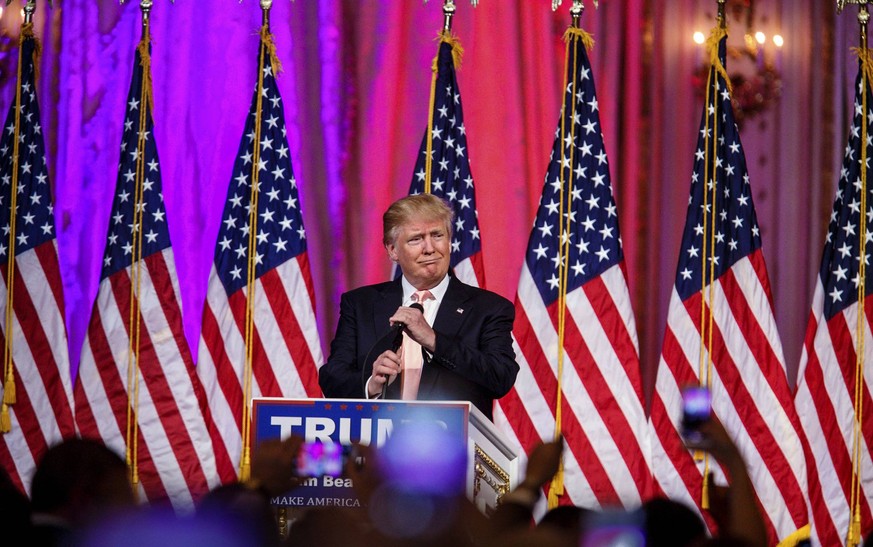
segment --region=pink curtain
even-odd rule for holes
[[[323,345],[327,350],[335,325],[341,291],[388,278],[390,267],[380,243],[382,210],[407,192],[426,120],[431,62],[438,48],[434,39],[442,24],[441,2],[369,0],[275,0],[270,18],[284,72],[278,80],[285,106],[292,160],[301,193]],[[658,359],[684,219],[701,101],[697,99],[690,79],[703,54],[691,38],[694,29],[708,33],[715,21],[716,1],[704,6],[698,0],[615,0],[587,6],[581,24],[597,42],[591,56],[613,185],[617,200],[647,387],[651,386]],[[746,123],[742,132],[774,295],[774,304],[791,378],[797,363],[851,109],[851,89],[857,67],[848,50],[859,41],[853,9],[837,17],[832,4],[809,0],[759,2],[757,17],[786,37],[781,57],[782,99],[773,108]],[[151,20],[155,123],[169,222],[180,279],[187,335],[196,356],[200,318],[220,216],[254,83],[260,8],[254,0],[211,0],[207,2],[154,2]],[[465,50],[459,78],[476,190],[488,288],[512,299],[541,188],[558,116],[569,0],[554,14],[547,0],[484,0],[475,8],[460,0],[453,27]],[[67,0],[50,9],[40,3],[36,26],[45,46],[39,94],[49,144],[72,361],[77,362],[97,285],[118,161],[120,132],[134,49],[141,34],[140,9],[134,0]],[[7,71],[11,49],[0,49],[0,107],[7,108],[12,81]],[[15,3],[0,22],[5,31],[16,33]]]

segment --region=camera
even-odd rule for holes
[[[340,477],[343,473],[351,448],[332,441],[325,442],[319,441],[304,442],[299,452],[297,462],[297,476],[305,478],[326,476],[335,477]]]
[[[686,441],[691,442],[699,442],[703,440],[698,428],[710,419],[712,399],[710,390],[704,386],[693,385],[682,388],[682,415],[681,432]]]

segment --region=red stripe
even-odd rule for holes
[[[123,438],[126,428],[126,393],[124,389],[124,383],[115,366],[105,366],[104,363],[112,363],[114,357],[101,322],[98,306],[99,300],[99,295],[93,308],[90,318],[86,341],[90,348],[95,371],[101,382],[104,394],[112,410],[112,414],[116,421],[116,425]],[[81,372],[77,377],[74,387],[75,417],[77,425],[83,437],[100,438],[100,433],[95,416],[88,400],[83,384]],[[103,286],[110,281],[104,280],[101,284],[100,291],[106,290]],[[89,366],[86,362],[81,365]]]
[[[204,343],[210,355],[215,371],[216,381],[220,391],[231,411],[231,415],[236,425],[237,431],[241,432],[242,410],[243,400],[242,385],[229,352],[235,350],[234,353],[239,354],[242,348],[231,342],[225,342],[221,332],[222,327],[218,322],[215,312],[207,301],[204,311],[202,331]],[[236,357],[240,360],[244,359],[244,355]],[[230,302],[225,305],[229,312]],[[221,315],[224,310],[219,310],[218,314]]]
[[[273,366],[264,352],[264,348],[258,329],[253,325],[251,342],[252,362],[252,380],[257,383],[262,396],[269,397],[280,397],[284,395],[281,391]],[[240,333],[244,336],[247,298],[242,290],[238,290],[228,298],[230,308]],[[256,283],[253,290],[263,290],[260,286]],[[253,313],[258,314],[259,312],[256,308]]]
[[[853,327],[847,324],[845,312],[834,316],[826,325],[834,355],[829,355],[821,360],[814,347],[814,333],[807,343],[808,362],[805,373],[805,379],[811,394],[821,391],[844,389],[849,400],[854,400],[855,379],[853,371],[857,356],[852,335]],[[811,396],[811,400],[815,406],[825,439],[821,445],[815,443],[818,449],[829,454],[843,492],[846,511],[850,510],[849,502],[850,494],[849,488],[853,472],[851,448],[846,446],[839,425],[847,420],[852,420],[851,416],[837,416],[829,397],[819,397]],[[861,507],[862,531],[869,531],[871,527],[871,510],[868,499],[870,492],[862,492]],[[843,379],[843,386],[825,385],[823,366],[838,367]],[[822,526],[819,522],[832,518],[823,507],[813,507],[815,526]],[[869,452],[870,426],[871,417],[866,413],[863,421],[865,441]],[[870,409],[871,404],[868,389],[863,389],[863,408]],[[814,467],[817,463],[815,458],[808,462],[808,467]],[[869,308],[866,314],[869,318]]]
[[[822,486],[818,472],[817,455],[812,453],[812,447],[804,434],[801,438],[807,464],[807,476],[810,511],[813,524],[813,533],[818,539],[821,545],[836,545],[840,543],[841,539],[828,510],[825,505],[826,501],[822,495]],[[820,362],[814,348],[815,329],[808,329],[805,343],[808,359],[803,380],[812,394],[825,390]],[[832,405],[828,403],[829,398],[812,396],[810,399],[820,420],[824,416],[823,423],[836,423]],[[834,455],[835,443],[829,441],[823,446],[817,445],[819,452],[823,447],[827,452],[831,452],[831,460],[839,456],[840,450]],[[826,435],[830,434],[833,439],[834,428],[823,428]],[[816,325],[814,317],[811,313],[809,325]],[[844,446],[843,439],[839,438],[840,446]],[[844,495],[848,498],[844,488]]]
[[[715,531],[717,527],[715,521],[708,512],[701,509],[703,484],[702,475],[693,459],[692,452],[685,447],[675,427],[670,420],[664,403],[659,394],[655,393],[653,397],[651,418],[655,432],[659,439],[666,454],[674,466],[688,494],[696,506],[706,525],[710,531]],[[661,489],[661,484],[656,484],[656,491]]]
[[[531,323],[521,303],[516,301],[516,317],[513,327],[513,334],[522,353],[540,390],[544,395],[545,401],[556,401],[557,386],[547,360],[537,339]],[[542,439],[526,411],[524,402],[518,396],[517,391],[513,388],[507,396],[509,405],[507,419],[517,427],[516,432],[520,442],[528,455]],[[560,505],[572,503],[572,498],[565,489],[565,496],[559,500]],[[553,421],[555,412],[554,404],[550,404],[550,408]],[[566,443],[571,447],[569,437]],[[547,494],[549,487],[544,489]],[[541,372],[544,368],[546,373]]]
[[[10,413],[14,413],[21,434],[34,461],[38,462],[49,446],[62,439],[47,438],[41,428],[30,397],[17,369],[13,371],[15,381],[18,388],[16,392],[17,402],[9,407]],[[4,452],[9,455],[8,465],[6,459],[0,459],[16,484],[20,484],[24,487],[23,478],[19,476],[15,467],[12,463],[14,458],[19,459],[20,455],[15,456],[6,451],[7,446],[5,442],[0,439],[0,443],[4,448]],[[76,432],[64,431],[61,435],[70,436]],[[4,439],[8,433],[0,436]],[[17,424],[13,423],[13,428]]]
[[[305,283],[312,309],[316,310],[316,297],[308,257],[308,252],[303,252],[296,257],[301,274],[301,276]]]
[[[601,275],[600,276],[591,280],[582,287],[590,304],[614,350],[615,355],[621,364],[623,370],[636,394],[641,408],[645,408],[638,351],[627,325]],[[629,295],[626,293],[618,296],[629,300]]]
[[[16,275],[14,280],[13,295],[14,301],[13,308],[20,325],[25,342],[31,352],[35,364],[50,401],[55,420],[62,435],[75,435],[73,413],[69,405],[66,391],[61,376],[60,366],[55,360],[52,350],[60,341],[55,337],[60,336],[65,342],[67,333],[46,333],[35,306],[21,275]],[[6,265],[3,269],[4,280],[8,283]],[[63,319],[60,315],[61,327],[63,329]],[[45,272],[49,279],[54,277]],[[18,385],[24,385],[19,378]],[[68,348],[60,348],[64,353]],[[12,339],[13,345],[18,340]],[[45,313],[53,313],[50,309]],[[21,365],[15,363],[15,368]]]
[[[548,382],[548,378],[543,378],[543,374],[537,374],[534,369],[542,366],[545,359],[529,320],[523,307],[517,302],[515,307],[516,311],[516,317],[513,326],[513,333],[520,350],[529,366],[541,392],[543,392],[545,400],[555,400],[555,392],[554,382],[550,382],[551,387],[550,396],[543,386],[543,382]],[[515,393],[514,397],[518,404],[509,404],[513,399],[507,399],[507,418],[516,428],[517,436],[528,454],[536,444],[542,440],[527,412],[524,404],[514,387],[510,394]]]
[[[699,507],[701,503],[702,487],[702,480],[700,472],[694,462],[690,452],[683,443],[675,426],[669,418],[669,414],[660,395],[657,391],[653,395],[651,418],[653,428],[656,433],[665,452],[676,468],[689,495]],[[696,381],[696,375],[692,363],[687,360],[677,338],[669,324],[664,339],[662,353],[662,365],[666,365],[679,387]]]
[[[614,504],[619,500],[619,496],[611,482],[608,474],[593,449],[591,441],[579,423],[567,400],[567,393],[562,390],[562,414],[561,431],[565,438],[569,449],[590,486],[593,493],[601,504]],[[523,341],[518,341],[523,350],[541,391],[549,394],[545,398],[554,416],[556,412],[555,404],[557,400],[557,381],[553,373],[538,341],[534,335]],[[548,319],[555,329],[557,313],[557,305],[547,307]]]
[[[48,286],[53,295],[53,299],[57,306],[61,317],[65,317],[65,303],[63,295],[63,281],[60,274],[60,268],[57,250],[54,239],[33,248],[33,251],[36,255],[48,282]]]
[[[722,333],[717,323],[713,320],[711,336],[711,356],[712,364],[724,384],[725,394],[729,396],[731,404],[743,425],[745,436],[754,446],[792,513],[792,518],[798,527],[797,521],[806,522],[805,509],[797,505],[798,501],[802,502],[802,491],[778,442],[769,429],[758,405],[738,371],[738,367],[727,350]],[[700,324],[700,293],[685,301],[685,307],[694,325]],[[761,512],[767,522],[768,535],[772,543],[778,542],[778,535],[765,508],[761,504]],[[745,303],[741,295],[732,297],[728,295],[726,302],[730,306],[736,305],[738,299]],[[708,328],[702,334],[701,339],[709,341]],[[713,407],[713,412],[717,415],[718,404]],[[729,270],[721,278],[732,275]],[[740,315],[752,315],[743,310]],[[756,496],[760,504],[760,498],[756,490]],[[709,314],[711,310],[707,309],[705,313]]]
[[[220,334],[217,322],[210,304],[206,302],[203,313],[201,335],[207,352],[215,369],[217,388],[231,409],[240,407],[242,399],[242,390],[226,352],[226,347]],[[207,423],[208,430],[213,444],[219,478],[223,485],[235,481],[237,477],[237,471],[228,449],[218,429],[215,418]],[[232,419],[236,427],[236,431],[241,432],[241,408],[239,413],[231,411],[229,415],[223,411],[217,414],[219,420]],[[207,366],[202,360],[197,367]]]
[[[290,353],[292,363],[296,368],[307,397],[321,397],[321,390],[318,384],[318,376],[317,367],[305,337],[289,300],[277,268],[274,268],[261,276],[260,280],[265,294],[283,337],[285,345]],[[272,367],[277,368],[282,365],[276,362]]]
[[[204,420],[202,409],[207,405],[204,392],[194,369],[193,362],[184,332],[181,312],[165,257],[164,253],[155,253],[144,259],[144,263],[149,272],[157,299],[174,339],[173,349],[177,351],[182,363],[172,362],[165,364],[161,362],[151,341],[147,327],[140,309],[140,324],[142,347],[140,351],[140,366],[142,370],[153,401],[190,492],[196,500],[210,489],[198,454],[185,423],[186,418]],[[167,381],[168,371],[163,367],[172,365],[179,366],[181,363],[182,369],[174,369],[178,373],[185,373],[201,411],[199,415],[190,414],[183,417]],[[142,359],[143,349],[147,350],[151,358],[148,362]],[[152,374],[147,375],[145,364],[151,369]]]
[[[621,407],[617,402],[616,396],[621,397],[624,393],[616,393],[610,388],[599,367],[594,364],[596,359],[585,342],[577,324],[571,320],[565,322],[565,335],[564,346],[568,355],[575,365],[580,382],[584,384],[593,404],[608,430],[617,449],[622,455],[628,470],[633,477],[642,499],[646,499],[651,493],[651,473],[647,466],[638,440]],[[635,347],[629,337],[623,321],[615,308],[611,296],[599,276],[585,284],[584,290],[612,345],[617,357],[625,371],[629,368],[638,370],[639,363]],[[641,394],[637,388],[636,393],[641,413],[642,407]],[[616,345],[613,335],[620,341]]]
[[[769,410],[760,406],[748,390],[748,386],[742,381],[738,365],[732,361],[721,337],[721,331],[715,326],[719,345],[714,350],[715,365],[723,380],[729,378],[731,382],[725,386],[749,438],[754,444],[779,490],[796,528],[804,526],[808,520],[808,511],[803,498],[803,489],[796,476],[778,441],[767,426],[763,414]],[[746,344],[754,354],[755,362],[744,364],[749,367],[759,366],[750,372],[760,372],[793,427],[795,435],[800,436],[799,421],[789,395],[788,385],[783,366],[758,322],[758,316],[750,309],[743,293],[737,282],[734,270],[730,268],[719,280],[737,324],[743,326],[740,330]],[[778,543],[778,535],[774,526],[771,539]]]

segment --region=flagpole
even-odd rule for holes
[[[865,321],[866,275],[866,223],[862,214],[859,230],[860,257],[858,274],[856,336],[858,347],[855,352],[854,388],[853,399],[854,404],[852,468],[849,505],[851,513],[846,538],[846,545],[853,547],[861,544],[861,489],[863,430],[863,396],[865,392],[864,378],[865,354],[864,344],[866,328]],[[846,4],[859,4],[859,11],[857,18],[859,25],[859,47],[857,51],[861,65],[861,80],[862,112],[867,113],[869,107],[867,100],[873,67],[873,56],[868,48],[867,26],[870,16],[867,6],[868,0],[837,0],[837,14],[841,13]],[[859,160],[861,185],[863,189],[867,188],[867,123],[861,123],[861,156]],[[860,211],[867,211],[866,191],[862,190],[860,194],[861,198]]]

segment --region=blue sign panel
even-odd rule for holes
[[[256,451],[259,442],[268,439],[298,436],[305,442],[298,468],[301,479],[301,485],[284,495],[273,499],[273,505],[292,507],[334,506],[361,507],[353,487],[352,479],[334,471],[343,466],[332,457],[350,453],[348,449],[356,443],[381,448],[399,428],[421,432],[425,437],[402,449],[411,452],[410,458],[438,457],[444,454],[466,454],[466,443],[469,420],[469,402],[388,401],[353,399],[298,399],[254,398],[252,413],[252,450]],[[417,446],[423,449],[438,439],[439,445],[415,454]],[[423,462],[431,468],[440,466],[438,462]],[[334,450],[339,444],[347,450]]]

